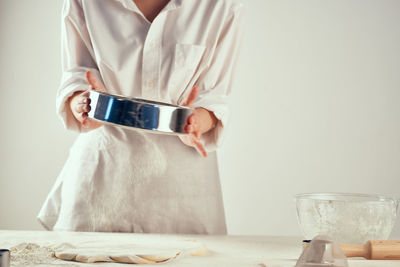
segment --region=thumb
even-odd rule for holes
[[[91,71],[87,71],[86,74],[86,79],[88,83],[93,87],[91,88],[102,92],[106,92],[106,90],[104,86],[97,78],[95,74]]]
[[[198,95],[198,93],[199,91],[197,86],[194,86],[191,90],[185,101],[184,101],[182,105],[185,106],[192,107],[193,104]]]

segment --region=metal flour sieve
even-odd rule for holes
[[[137,98],[120,96],[92,90],[90,90],[91,108],[88,117],[105,123],[128,128],[149,131],[156,133],[171,134],[184,134],[183,127],[186,123],[186,119],[194,110],[188,107],[174,105],[166,103]]]

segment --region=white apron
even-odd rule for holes
[[[81,132],[70,151],[67,161],[45,202],[38,216],[39,221],[49,230],[144,232],[166,233],[226,234],[226,227],[215,150],[221,142],[228,115],[227,104],[239,42],[241,4],[230,0],[171,0],[152,23],[143,16],[132,0],[95,1],[91,0],[65,0],[62,19],[63,55],[63,76],[57,98],[57,110],[66,128]],[[194,106],[207,108],[213,112],[220,121],[213,130],[203,136],[202,141],[210,155],[203,159],[194,149],[183,144],[178,137],[124,129],[112,126],[104,126],[88,132],[77,123],[66,105],[66,101],[74,92],[89,89],[84,77],[87,70],[92,70],[104,84],[109,93],[146,98],[176,104],[180,103],[195,84],[201,90]]]

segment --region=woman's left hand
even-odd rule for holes
[[[201,136],[205,133],[209,131],[214,128],[218,120],[215,116],[214,113],[204,108],[196,108],[193,112],[187,119],[183,129],[185,133],[189,133],[183,136],[179,136],[182,142],[187,145],[195,148],[203,157],[207,157],[207,153],[203,145],[200,140]],[[192,107],[193,104],[198,94],[198,90],[197,86],[194,86],[186,100],[182,105],[185,106]]]

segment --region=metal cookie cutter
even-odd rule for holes
[[[171,134],[184,134],[183,127],[186,123],[186,119],[194,110],[188,107],[174,105],[166,103],[137,98],[120,96],[92,90],[90,89],[91,109],[87,117],[109,124],[125,127],[149,131],[156,133]]]
[[[3,267],[9,267],[10,265],[10,251],[7,249],[0,249],[0,266]]]

